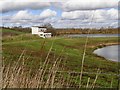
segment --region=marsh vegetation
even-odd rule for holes
[[[118,39],[117,37],[107,38],[90,38],[88,39],[88,43],[86,49],[86,54],[85,58],[84,63],[82,63],[82,59],[83,55],[85,40],[87,39],[85,37],[77,38],[69,38],[55,37],[48,39],[43,39],[33,35],[24,33],[16,36],[3,37],[2,42],[2,46],[3,54],[2,52],[3,68],[3,87],[6,88],[59,88],[68,88],[72,87],[89,88],[106,88],[110,87],[114,88],[118,87],[118,63],[106,60],[106,59],[93,54],[92,52],[97,48],[114,43],[114,44],[118,44]],[[83,69],[81,73],[81,70],[81,66],[83,66]]]

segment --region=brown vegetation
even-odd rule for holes
[[[91,28],[93,29],[87,28],[82,29],[84,28],[60,28],[46,27],[47,28],[47,32],[50,33],[52,33],[52,36],[64,35],[69,34],[87,34],[90,29],[90,33],[91,34],[120,34],[119,29],[117,28],[99,28],[101,29]],[[3,27],[0,29],[5,30],[3,29],[8,29],[14,31],[18,31],[24,33],[31,33],[31,28],[14,27],[12,28],[7,27]],[[10,32],[3,32],[2,35],[4,36],[5,35],[9,35],[14,36],[12,35],[17,35],[17,34]]]
[[[98,29],[92,28],[94,29],[84,28],[86,29],[78,28],[79,29],[71,28],[72,29],[69,28],[67,29],[56,29],[56,34],[58,35],[71,34],[87,34],[89,30],[91,30],[90,33],[91,34],[118,34],[119,32],[118,28],[102,28]]]

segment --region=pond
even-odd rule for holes
[[[120,37],[120,34],[89,34],[88,37]],[[68,34],[70,35],[66,35],[64,36],[71,37],[86,37],[88,35],[86,34]]]
[[[120,59],[119,51],[120,53],[120,45],[111,45],[113,46],[109,46],[95,50],[93,53],[99,55],[97,56],[101,56],[109,60],[115,61],[116,62],[120,62],[119,57]]]

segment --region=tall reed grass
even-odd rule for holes
[[[40,59],[38,60],[35,59],[31,60],[29,56],[27,58],[26,55],[26,50],[23,50],[19,56],[19,58],[15,58],[18,60],[13,60],[11,59],[8,65],[4,63],[3,64],[3,78],[2,87],[5,88],[93,88],[100,87],[97,83],[98,80],[101,73],[101,71],[99,68],[96,72],[92,77],[88,75],[91,73],[86,73],[82,70],[84,70],[83,64],[84,66],[84,60],[85,56],[83,53],[84,58],[83,58],[80,70],[79,71],[81,72],[70,71],[66,71],[65,68],[65,61],[67,61],[68,55],[63,55],[64,51],[66,47],[64,45],[63,48],[59,54],[60,55],[55,55],[57,54],[53,53],[54,47],[55,39],[54,39],[51,44],[50,48],[49,48],[48,52],[43,55],[44,53],[44,49],[46,41],[47,40],[44,40],[42,46],[41,44],[40,53]],[[113,88],[113,84],[114,78],[112,78],[109,87]],[[3,62],[5,62],[7,58],[5,56],[3,59]],[[30,65],[28,65],[28,62],[31,61]],[[84,53],[86,50],[85,48]],[[86,44],[87,46],[87,41]],[[86,78],[86,82],[85,80]]]

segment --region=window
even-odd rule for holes
[[[40,36],[43,36],[43,34],[40,34]]]
[[[46,28],[40,28],[39,27],[38,32],[45,32],[46,30]]]

